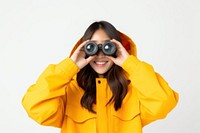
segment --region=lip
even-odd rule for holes
[[[100,67],[104,66],[109,62],[107,61],[94,61],[94,63],[96,66],[100,66]]]

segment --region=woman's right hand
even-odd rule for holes
[[[87,57],[89,58],[85,58],[86,56],[86,54],[83,49],[84,45],[88,42],[90,41],[88,40],[86,41],[85,41],[77,47],[77,48],[71,56],[72,57],[70,57],[73,62],[80,68],[78,69],[81,69],[87,65],[95,56],[96,55],[92,56]]]

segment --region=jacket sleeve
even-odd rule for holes
[[[66,90],[65,90],[68,84],[72,78],[79,70],[79,69],[73,62],[70,58],[66,58],[65,60],[56,65],[50,64],[40,76],[34,85],[31,85],[24,96],[22,100],[22,104],[29,116],[30,117],[40,124],[48,126],[62,127],[61,126],[64,116],[65,107],[66,99]]]
[[[124,70],[128,73],[132,85],[137,91],[136,90],[139,99],[140,105],[140,117],[141,115],[142,125],[144,126],[152,122],[153,121],[160,119],[165,118],[168,113],[175,107],[178,101],[178,94],[170,88],[167,82],[163,79],[161,75],[155,72],[152,66],[146,63],[141,61],[131,54],[124,62],[122,66]]]

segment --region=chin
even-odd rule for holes
[[[97,74],[99,75],[103,75],[108,71],[104,72],[100,71],[96,71]]]

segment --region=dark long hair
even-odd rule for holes
[[[111,89],[113,95],[107,104],[114,102],[114,107],[117,111],[120,107],[121,109],[122,102],[127,93],[128,87],[128,81],[125,76],[125,72],[120,66],[113,64],[113,65],[104,75],[104,76],[107,80],[108,84]],[[92,107],[96,102],[96,84],[94,84],[98,75],[92,68],[89,63],[77,73],[77,81],[79,86],[85,91],[84,94],[81,99],[81,105],[90,111],[94,113],[96,113],[95,112]],[[98,21],[100,22],[95,22],[90,25],[85,32],[83,38],[82,42],[83,41],[90,39],[96,30],[100,29],[104,30],[111,39],[115,39],[121,42],[120,36],[119,36],[118,32],[114,26],[109,23],[105,21]]]

